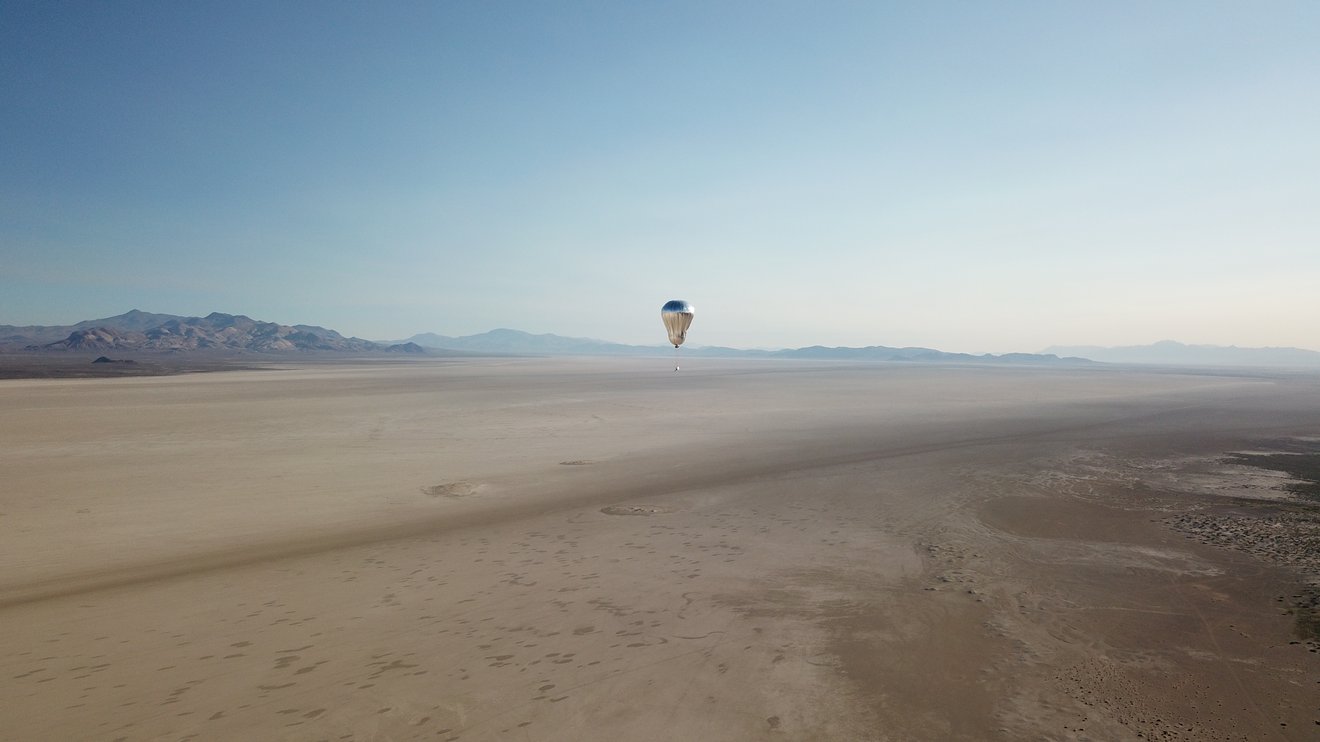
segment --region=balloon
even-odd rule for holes
[[[678,300],[671,300],[664,304],[661,310],[661,317],[666,329],[671,343],[677,348],[685,341],[687,331],[691,324],[694,314],[694,307],[686,301]]]

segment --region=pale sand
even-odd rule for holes
[[[1320,434],[1320,383],[1312,376],[1269,378],[1113,371],[691,361],[676,375],[663,360],[529,360],[321,366],[159,378],[0,382],[0,739],[216,739],[709,740],[756,739],[1315,739],[1320,730],[1320,656],[1295,642],[1278,598],[1297,585],[1297,576],[1256,557],[1191,541],[1161,522],[1206,495],[1147,486],[1129,461],[1177,460],[1245,448],[1255,439]]]

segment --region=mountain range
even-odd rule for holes
[[[419,346],[406,344],[385,345],[357,338],[345,337],[333,330],[311,325],[287,325],[255,320],[243,315],[234,315],[215,312],[204,317],[186,317],[145,312],[135,309],[119,316],[85,321],[66,326],[0,326],[0,349],[32,351],[174,351],[213,351],[275,353],[306,351],[326,351],[344,353],[398,352],[407,353],[424,353]]]
[[[58,326],[0,326],[0,351],[116,353],[137,352],[209,352],[274,354],[318,351],[357,354],[394,353],[448,355],[584,355],[632,356],[666,354],[669,346],[641,346],[549,334],[537,335],[513,329],[498,329],[474,335],[455,337],[426,333],[396,342],[377,342],[345,336],[333,330],[313,325],[285,325],[217,311],[202,318],[152,313],[134,309],[121,315]],[[825,359],[843,360],[1028,364],[1085,363],[1086,359],[1019,353],[1001,355],[949,353],[927,348],[872,346],[860,348],[816,346],[782,350],[749,350],[709,346],[683,348],[683,356],[718,357]]]
[[[1320,352],[1290,347],[1270,347],[1258,348],[1206,345],[1190,345],[1170,340],[1165,340],[1148,345],[1111,347],[1091,346],[1053,346],[1041,353],[1082,356],[1099,362],[1114,363],[1181,366],[1284,367],[1320,367]]]
[[[1061,358],[1055,355],[1014,353],[1000,355],[952,353],[921,347],[896,348],[884,346],[850,347],[831,347],[817,346],[778,350],[750,350],[716,346],[684,347],[681,352],[686,357],[771,358],[835,360],[1031,364],[1068,363],[1089,363],[1085,358]],[[644,346],[621,344],[586,338],[565,337],[552,334],[532,334],[517,330],[502,328],[475,335],[455,337],[426,333],[415,335],[401,342],[414,343],[425,348],[492,353],[552,355],[652,355],[669,352],[669,346]]]
[[[57,326],[0,326],[0,352],[201,352],[273,354],[315,352],[350,354],[398,353],[444,355],[566,355],[639,356],[669,353],[669,346],[638,346],[585,338],[531,333],[505,328],[459,337],[422,333],[403,340],[379,342],[344,336],[337,331],[313,325],[284,325],[216,311],[202,318],[152,313],[135,310],[116,316]],[[681,352],[684,357],[768,358],[936,363],[1051,364],[1078,364],[1096,362],[1186,366],[1320,367],[1320,352],[1295,348],[1248,348],[1183,344],[1171,340],[1148,345],[1119,347],[1083,346],[1053,346],[1039,353],[980,354],[952,353],[921,347],[834,347],[816,346],[777,350],[750,350],[716,346],[685,346]]]

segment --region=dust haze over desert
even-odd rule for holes
[[[0,738],[18,740],[1310,740],[1320,737],[1320,258],[1316,249],[1320,154],[1320,11],[1311,3],[915,6],[678,4],[654,6],[285,3],[270,7],[155,3],[126,6],[5,2],[0,10],[0,95],[0,113],[0,575]]]

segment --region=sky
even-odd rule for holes
[[[321,325],[364,339],[397,340],[423,331],[462,336],[501,327],[642,344],[664,344],[659,306],[680,297],[697,308],[689,343],[743,347],[917,345],[959,352],[1032,352],[1054,344],[1130,345],[1157,341],[1320,348],[1320,2],[1298,2],[709,2],[23,2],[0,0],[0,324],[67,324],[135,309],[188,316],[223,311],[269,321]]]

